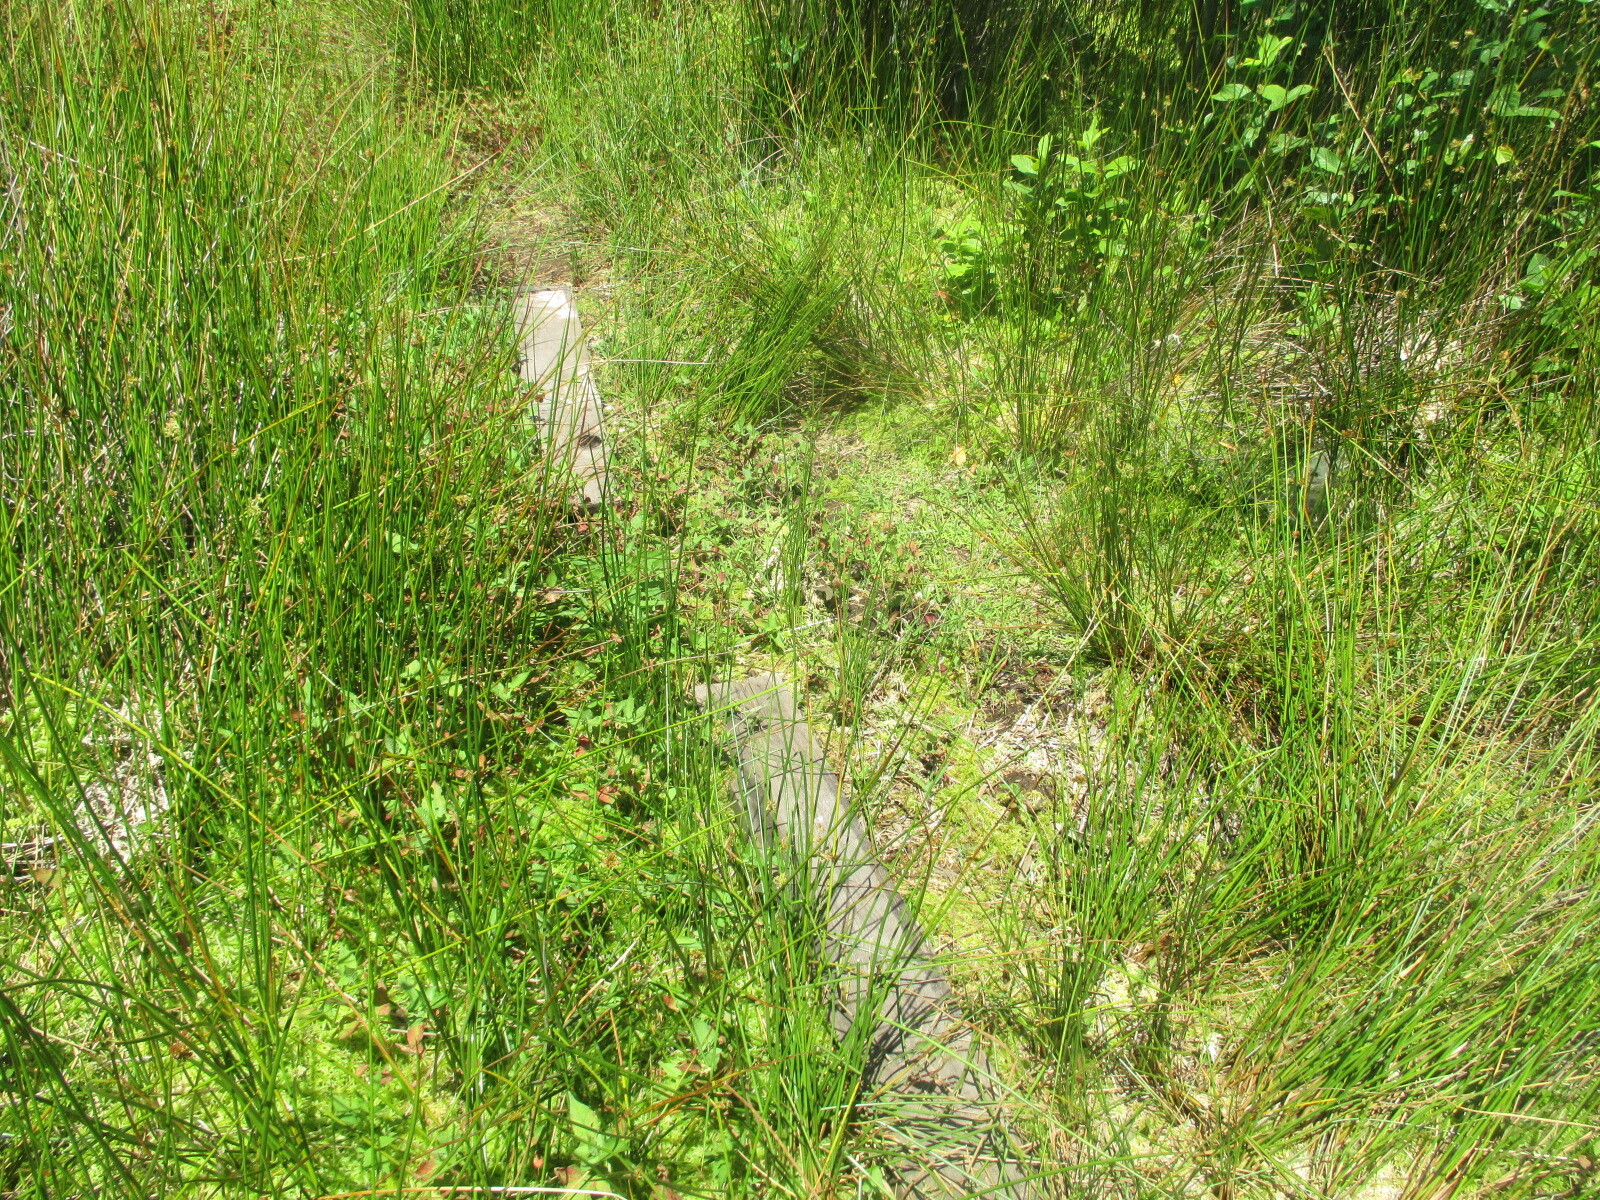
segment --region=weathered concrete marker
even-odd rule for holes
[[[579,489],[571,498],[573,505],[591,510],[599,508],[605,501],[608,449],[604,438],[602,401],[589,369],[588,355],[574,300],[563,288],[528,292],[517,297],[515,311],[521,355],[519,377],[539,390],[535,417],[554,468],[570,471]]]
[[[841,801],[838,777],[828,769],[790,688],[781,677],[771,674],[695,689],[700,705],[727,713],[739,756],[738,787],[750,836],[765,851],[809,869],[811,886],[826,915],[828,950],[841,981],[832,1021],[841,1038],[863,1021],[869,1022],[864,1101],[884,1108],[885,1125],[904,1146],[905,1156],[896,1166],[898,1193],[909,1200],[948,1200],[981,1192],[1010,1200],[1030,1200],[1037,1192],[1017,1163],[986,1058],[971,1029],[956,1010],[947,981],[926,955],[923,934],[875,856],[863,821]]]

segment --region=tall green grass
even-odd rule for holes
[[[8,195],[6,271],[6,840],[56,839],[41,888],[22,875],[7,925],[5,1186],[32,1194],[107,1188],[148,1195],[190,1187],[339,1191],[431,1152],[420,1105],[393,1112],[379,1090],[333,1086],[318,1043],[348,1033],[382,1049],[400,1012],[443,1049],[470,1096],[519,1035],[512,1012],[455,997],[483,995],[482,944],[502,945],[506,918],[480,908],[500,885],[471,869],[473,837],[499,804],[478,782],[505,751],[499,729],[536,696],[554,629],[548,608],[524,599],[548,571],[552,526],[494,332],[493,310],[472,303],[471,215],[451,195],[457,171],[362,80],[322,69],[309,36],[137,4],[9,8],[4,121]],[[383,1049],[410,1094],[428,1094],[431,1074]],[[393,975],[372,953],[402,947],[412,971]]]
[[[1118,1166],[1092,1186],[1355,1190],[1380,1184],[1420,1194],[1583,1185],[1593,1129],[1591,895],[1594,581],[1592,119],[1583,103],[1594,60],[1593,22],[1583,6],[1320,6],[1264,10],[1060,9],[1052,88],[1019,83],[1038,63],[1014,53],[986,80],[951,58],[988,19],[984,12],[855,5],[753,7],[767,220],[825,196],[806,231],[824,237],[836,213],[851,212],[851,256],[809,295],[847,281],[848,311],[896,330],[895,392],[947,404],[956,388],[1008,432],[988,442],[1014,479],[993,520],[1015,524],[1015,555],[1052,599],[1082,661],[1115,682],[1119,716],[1098,747],[1087,795],[1041,817],[1048,881],[996,922],[1021,981],[1016,1033],[1059,1072],[1050,1089],[1059,1119]],[[807,278],[769,244],[750,236],[720,256],[746,278]],[[769,304],[773,336],[841,335]],[[864,153],[837,188],[841,145]],[[981,121],[959,89],[985,90]],[[924,231],[921,265],[905,226]],[[731,228],[743,208],[712,209]]]
[[[54,11],[22,4],[7,9],[5,322],[4,801],[7,870],[0,1175],[8,1194],[333,1194],[402,1188],[531,1186],[712,1192],[826,1188],[863,1138],[847,1114],[862,1051],[834,1043],[815,915],[739,850],[711,746],[657,662],[686,654],[672,607],[672,568],[619,472],[620,526],[569,521],[529,427],[478,205],[431,104],[411,114],[389,90],[381,40],[344,59],[361,14],[186,11],[121,0]]]
[[[399,28],[398,47],[400,61],[429,85],[453,89],[479,89],[491,92],[517,88],[526,81],[535,56],[550,38],[569,34],[575,14],[545,0],[524,0],[518,4],[495,0],[405,0],[402,5],[378,9],[377,20]]]
[[[1585,948],[1595,847],[1591,824],[1594,551],[1590,276],[1591,130],[1580,100],[1594,60],[1592,23],[1581,8],[1483,10],[1429,6],[1346,29],[1336,8],[1231,33],[1202,84],[1160,93],[1160,111],[1104,98],[1020,153],[948,263],[998,347],[1034,361],[1013,401],[1027,466],[1014,487],[1024,521],[1018,551],[1084,647],[1131,690],[1084,802],[1055,816],[1054,873],[1036,925],[1016,924],[1039,1042],[1087,1086],[1120,1054],[1157,1104],[1194,1131],[1185,1158],[1213,1190],[1364,1186],[1384,1176],[1417,1193],[1582,1178],[1593,1101],[1590,1005],[1597,967]],[[1028,929],[1067,931],[1049,953]],[[1126,1114],[1082,1111],[1091,1127]]]
[[[1080,720],[1087,779],[1026,819],[1039,869],[982,914],[1005,969],[980,973],[984,1016],[1054,1192],[1577,1195],[1595,1162],[1595,604],[1593,19],[1585,6],[731,3],[690,10],[422,3],[391,9],[192,9],[120,0],[50,9],[21,0],[5,8],[0,369],[5,381],[0,668],[6,859],[0,1177],[9,1194],[377,1194],[402,1188],[559,1186],[642,1194],[862,1194],[879,1189],[895,1104],[858,1093],[860,1046],[834,1040],[817,915],[738,838],[710,729],[682,706],[684,684],[810,643],[804,582],[822,530],[840,561],[828,652],[840,725],[858,723],[889,675],[965,679],[949,638],[874,581],[892,570],[819,495],[812,460],[775,431],[913,410],[999,481],[952,516],[1009,546],[1054,625],[1065,667],[1110,697],[1106,728]],[[606,263],[584,316],[603,315],[606,393],[624,412],[613,515],[578,525],[555,506],[515,388],[492,200],[517,193]],[[720,470],[773,546],[773,604],[734,578],[701,617],[678,601],[733,537],[733,519],[684,498]],[[518,125],[499,157],[464,152],[455,119]],[[892,784],[888,757],[854,781],[867,805]]]

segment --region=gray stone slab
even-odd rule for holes
[[[588,355],[574,299],[563,288],[527,292],[516,298],[515,313],[520,349],[519,376],[536,391],[535,418],[555,470],[569,471],[578,489],[571,498],[574,505],[591,510],[601,507],[606,496],[608,448],[605,440],[601,397],[590,372]]]
[[[699,704],[726,714],[738,753],[738,793],[747,830],[754,843],[789,867],[800,866],[825,917],[828,952],[839,981],[832,1021],[841,1039],[856,1031],[868,1038],[862,1104],[878,1109],[881,1126],[902,1144],[904,1154],[895,1164],[898,1194],[911,1200],[949,1200],[978,1193],[1029,1200],[1041,1190],[1024,1178],[996,1086],[981,1045],[955,1005],[946,978],[928,956],[923,933],[876,857],[864,822],[842,799],[837,776],[829,770],[791,689],[780,676],[767,674],[695,690]]]

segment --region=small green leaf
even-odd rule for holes
[[[1307,201],[1312,205],[1331,208],[1350,205],[1354,203],[1354,197],[1352,193],[1346,192],[1336,192],[1321,190],[1312,190],[1307,193]]]
[[[691,1022],[691,1031],[700,1063],[708,1070],[715,1071],[721,1059],[721,1053],[717,1044],[717,1031],[715,1027],[699,1018],[694,1018]]]
[[[1525,271],[1522,287],[1533,292],[1542,292],[1546,290],[1555,277],[1551,270],[1554,260],[1548,255],[1536,252],[1530,259]]]
[[[597,1165],[615,1156],[621,1147],[621,1140],[604,1133],[598,1114],[569,1091],[568,1098],[569,1121],[573,1136],[577,1144],[576,1157],[590,1165]]]
[[[569,1092],[568,1101],[569,1116],[575,1132],[581,1137],[592,1138],[600,1133],[600,1123],[598,1115],[592,1108],[580,1100],[573,1094]]]
[[[1287,102],[1287,94],[1286,89],[1279,85],[1273,84],[1261,85],[1257,90],[1259,94],[1270,103],[1272,112],[1279,109]]]
[[[1556,118],[1560,116],[1559,111],[1550,107],[1523,104],[1519,90],[1513,86],[1498,88],[1489,99],[1488,108],[1493,114],[1504,117],[1523,117]]]
[[[1333,150],[1323,147],[1315,147],[1310,152],[1309,156],[1311,164],[1318,169],[1330,173],[1339,173],[1343,168],[1343,163],[1339,155]]]
[[[1011,164],[1020,174],[1032,178],[1036,177],[1039,173],[1039,161],[1032,156],[1019,154],[1011,156]]]
[[[1294,43],[1291,37],[1277,37],[1268,33],[1258,38],[1256,55],[1245,59],[1241,65],[1248,67],[1273,65],[1284,49]]]
[[[1239,83],[1231,83],[1225,86],[1210,98],[1214,101],[1224,103],[1230,103],[1248,97],[1251,93],[1248,87]]]
[[[893,1200],[896,1194],[889,1184],[881,1169],[873,1166],[867,1168],[865,1179],[873,1191],[887,1200]]]

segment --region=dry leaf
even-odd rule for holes
[[[359,1017],[355,1017],[335,1036],[339,1042],[352,1042],[363,1038],[366,1034],[365,1022]]]
[[[425,1030],[425,1023],[420,1021],[411,1025],[407,1031],[405,1039],[405,1051],[414,1055],[419,1055],[423,1053],[423,1045]]]

